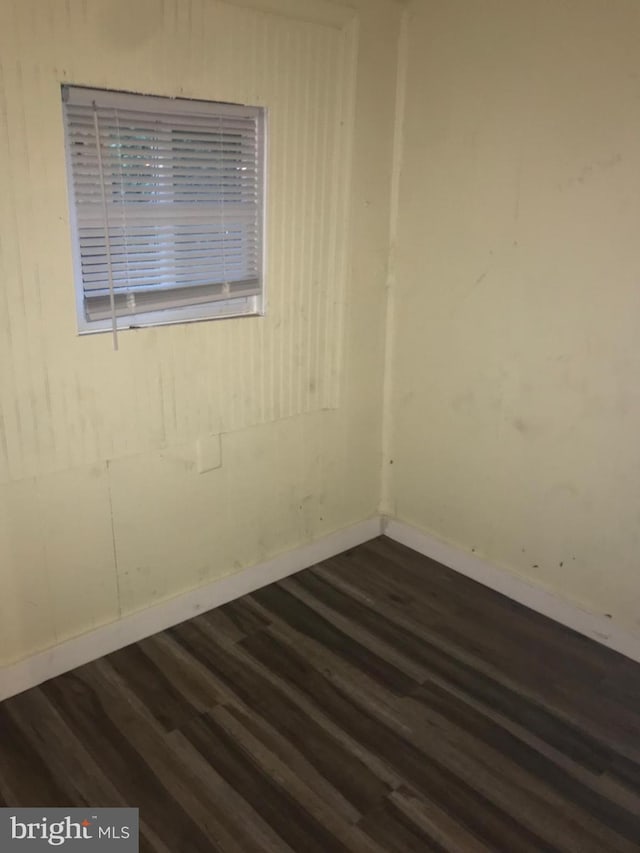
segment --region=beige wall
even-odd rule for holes
[[[640,440],[640,7],[635,0],[425,0],[411,4],[407,29],[406,106],[397,229],[391,391],[392,420],[386,460],[387,510],[400,518],[591,609],[608,614],[622,627],[640,632]]]
[[[383,511],[520,575],[637,633],[640,592],[636,566],[640,535],[640,334],[638,227],[640,219],[640,10],[635,0],[412,0],[398,57],[401,4],[390,0],[353,0],[353,7],[323,0],[0,0],[0,662],[8,663],[358,521]],[[230,320],[122,333],[117,354],[108,335],[76,336],[59,87],[64,82],[269,105],[270,112],[268,313],[265,319]],[[197,442],[221,453],[221,467],[198,474]]]
[[[397,36],[401,7],[385,0],[362,0],[361,11],[321,0],[278,0],[240,4],[207,0],[0,0],[0,653],[0,664],[12,661],[375,514],[378,502],[385,295]],[[61,82],[269,106],[268,316],[124,332],[114,353],[109,335],[76,336],[60,95]],[[199,439],[221,449],[221,468],[199,474],[195,462]]]

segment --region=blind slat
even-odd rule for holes
[[[156,110],[144,111],[119,108],[104,108],[99,105],[101,93],[96,92],[97,110],[102,134],[105,129],[120,128],[124,131],[141,128],[163,132],[179,134],[185,132],[210,134],[240,134],[249,130],[254,122],[258,108],[236,108],[245,110],[254,109],[252,114],[232,116],[200,115],[163,112],[168,103],[167,99],[160,99],[162,106]],[[88,133],[94,132],[91,117],[94,105],[77,106],[67,103],[66,108],[67,113],[74,118],[74,128],[83,129]]]
[[[214,275],[210,269],[191,270],[188,274],[176,274],[168,275],[156,274],[131,276],[119,280],[115,275],[113,279],[113,286],[114,292],[134,292],[153,289],[162,290],[174,287],[184,288],[203,284],[223,284],[231,286],[237,281],[245,280],[251,275],[242,265],[230,266],[228,270],[220,269],[216,271],[220,275]],[[106,291],[106,276],[103,279],[88,283],[85,289],[85,297],[90,297],[92,293]]]
[[[206,285],[185,290],[178,288],[160,291],[154,290],[137,294],[115,294],[115,308],[117,316],[121,317],[139,313],[169,310],[175,308],[225,300],[232,298],[244,298],[261,293],[259,281],[236,282],[228,293],[222,284]],[[87,312],[91,320],[107,319],[111,312],[108,294],[87,299]]]

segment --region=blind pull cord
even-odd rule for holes
[[[225,187],[224,179],[222,179],[221,187],[222,205],[222,230],[223,234],[222,247],[223,275],[223,284],[222,291],[224,295],[228,297],[230,292],[230,287],[227,274],[226,259],[227,261],[227,245],[226,216],[226,210]],[[226,129],[225,120],[224,116],[220,118],[220,126],[221,148],[224,153],[226,146]]]
[[[104,177],[99,121],[96,103],[94,100],[93,106],[94,130],[95,128],[98,166],[101,190],[105,236],[105,242],[110,303],[113,341],[114,352],[118,350],[118,337],[112,264],[110,242],[108,215],[108,210]]]

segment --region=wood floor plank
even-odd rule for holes
[[[239,792],[226,782],[216,768],[217,762],[212,763],[193,746],[180,730],[174,730],[168,737],[173,750],[198,778],[202,786],[216,791],[216,797],[229,815],[233,815],[233,822],[241,825],[245,839],[247,832],[251,835],[246,849],[259,850],[263,853],[295,853],[275,831]],[[215,710],[208,713],[218,713],[221,706],[216,706]]]
[[[307,692],[317,704],[327,710],[349,734],[392,766],[401,775],[441,805],[445,810],[456,814],[459,820],[482,838],[496,844],[500,839],[510,847],[500,848],[515,851],[553,850],[545,842],[496,806],[482,793],[473,789],[436,760],[425,761],[425,756],[398,731],[394,731],[370,715],[343,694],[320,673],[308,671],[294,649],[283,645],[264,633],[260,638],[247,638],[242,644],[261,662]]]
[[[445,849],[451,853],[462,851],[466,853],[490,853],[490,848],[473,835],[453,817],[441,809],[432,801],[421,795],[415,790],[406,785],[402,785],[389,796],[390,802],[415,826],[423,831],[429,838],[438,843]]]
[[[167,633],[163,632],[141,641],[138,645],[142,652],[161,669],[174,688],[180,692],[190,704],[200,712],[207,710],[224,699],[220,686],[208,670]]]
[[[247,732],[268,749],[288,767],[307,783],[310,788],[338,815],[348,823],[356,823],[361,813],[321,774],[307,757],[291,742],[252,709],[237,705],[227,707],[228,713],[234,716]]]
[[[42,687],[38,687],[14,697],[8,705],[8,712],[25,741],[38,752],[66,794],[66,799],[77,801],[79,806],[87,806],[95,802],[108,806],[122,806],[124,802],[116,783],[92,757],[64,719],[47,699]]]
[[[347,849],[308,811],[274,778],[266,774],[235,738],[229,735],[221,725],[208,713],[187,725],[183,730],[183,734],[236,791],[279,833],[293,850],[306,850],[310,853],[325,853],[328,849],[343,852]]]
[[[380,782],[384,791],[402,784],[402,779],[391,769],[347,734],[336,722],[294,685],[285,681],[276,673],[264,667],[242,648],[241,644],[231,644],[201,624],[194,631],[193,622],[180,625],[181,641],[191,648],[192,658],[203,668],[208,666],[208,676],[215,682],[217,691],[224,696],[224,704],[231,706],[250,707],[255,710],[259,707],[252,693],[252,679],[258,679],[257,686],[264,682],[280,697],[284,696],[287,712],[272,715],[273,726],[279,730],[285,725],[284,735],[288,736],[290,729],[286,721],[291,714],[291,721],[296,720],[295,732],[299,731],[300,720],[295,716],[297,710],[303,715],[302,720],[307,718],[322,732],[317,736],[329,738],[343,757],[341,763],[329,762],[329,767],[333,775],[342,773],[352,768],[361,779],[357,787],[357,797],[380,796]],[[232,669],[219,677],[215,670],[217,661],[223,660],[218,651],[220,647],[232,658]],[[292,745],[303,747],[314,743],[314,739],[299,736],[293,738]],[[309,754],[313,761],[321,760],[325,752],[324,748],[311,750]],[[366,776],[362,777],[361,766],[370,771],[373,782],[369,792]],[[260,709],[262,718],[269,721],[268,704]],[[243,677],[235,678],[232,673],[247,673],[248,683]],[[174,629],[174,635],[178,636],[178,629]]]
[[[324,562],[321,566],[302,575],[305,581],[320,572],[331,573],[342,580],[351,580],[354,586],[368,592],[376,603],[386,602],[397,615],[403,614],[424,627],[441,646],[446,646],[476,665],[489,668],[498,675],[540,693],[541,698],[554,698],[556,683],[566,683],[570,686],[581,685],[586,679],[590,684],[599,683],[605,670],[600,666],[585,669],[557,642],[545,644],[547,633],[536,624],[537,634],[532,627],[517,632],[512,625],[527,625],[531,612],[507,600],[466,578],[459,579],[470,586],[458,589],[446,575],[447,582],[439,585],[430,578],[429,585],[421,584],[413,572],[403,574],[395,564],[391,572],[389,564],[382,559],[377,566],[358,551],[355,557],[340,556]],[[488,594],[493,596],[486,605],[477,601]]]
[[[224,707],[218,707],[207,715],[216,721],[224,730],[241,748],[266,778],[276,783],[333,836],[339,843],[355,853],[380,853],[379,847],[371,842],[357,827],[350,825],[353,821],[345,821],[333,808],[330,802],[317,794],[307,777],[297,774],[287,763],[283,761],[245,726],[231,710]]]
[[[168,731],[175,729],[198,713],[197,708],[190,704],[174,686],[159,666],[148,657],[139,646],[134,644],[109,655],[105,659],[118,673],[145,706],[151,715]]]
[[[0,794],[6,806],[72,806],[74,798],[60,783],[54,768],[50,767],[42,751],[32,745],[12,719],[9,710],[16,702],[0,704],[0,738],[1,750],[0,773]]]
[[[399,544],[382,537],[365,544],[353,553],[357,562],[366,561],[367,568],[376,573],[376,565],[369,562],[375,554],[380,557],[378,575],[394,578],[399,575],[405,597],[418,594],[431,604],[444,609],[448,617],[442,630],[454,629],[474,644],[483,643],[483,653],[495,655],[506,665],[514,659],[503,655],[505,649],[514,650],[530,659],[532,663],[544,668],[551,660],[553,673],[562,670],[563,676],[571,677],[574,672],[580,677],[598,678],[607,672],[609,656],[593,650],[591,641],[468,578],[456,574],[437,563]],[[425,571],[429,571],[429,585],[423,583]]]
[[[277,583],[253,593],[253,597],[264,607],[278,616],[302,633],[312,636],[341,656],[362,668],[388,688],[400,695],[406,695],[416,683],[412,678],[368,648],[355,640],[297,599]]]
[[[171,797],[189,816],[199,830],[199,835],[194,838],[193,851],[220,850],[232,853],[256,853],[260,848],[244,825],[236,824],[225,808],[225,791],[223,782],[220,789],[201,787],[197,774],[172,747],[170,739],[159,725],[155,725],[144,706],[105,659],[101,659],[83,670],[83,679],[97,695],[102,703],[109,707],[109,712],[116,726],[126,731],[142,761],[150,767],[155,777],[167,790]]]
[[[443,846],[403,813],[391,800],[386,800],[362,820],[360,825],[369,834],[384,845],[384,849],[396,853],[442,853],[447,853],[447,848]]]
[[[380,614],[345,595],[334,587],[309,573],[300,582],[358,623],[371,629],[375,626],[377,633],[389,643],[409,653],[436,674],[488,705],[499,710],[506,716],[525,725],[541,737],[552,743],[562,742],[564,752],[568,751],[575,760],[601,772],[609,768],[617,756],[612,748],[571,723],[566,721],[526,695],[517,692],[440,649],[390,620],[382,618]]]
[[[230,602],[219,609],[223,615],[236,627],[243,637],[250,635],[258,631],[262,630],[270,624],[269,618],[250,606],[249,600],[246,598]],[[204,614],[206,618],[211,614]]]
[[[389,789],[361,760],[344,749],[344,745],[335,739],[299,706],[291,695],[276,687],[255,668],[248,667],[243,660],[233,655],[225,648],[189,625],[184,625],[172,630],[175,635],[193,655],[197,657],[226,684],[235,695],[290,741],[337,790],[360,811],[365,811],[386,794]],[[245,638],[242,644],[249,643],[264,644],[265,633]]]
[[[106,701],[83,679],[81,670],[49,681],[41,688],[52,705],[56,708],[96,763],[109,778],[113,780],[122,798],[122,803],[139,807],[146,823],[174,850],[179,847],[193,851],[206,849],[207,839],[183,808],[174,800],[153,769],[144,759],[128,736],[127,730],[116,724],[110,711],[111,701]],[[93,805],[104,806],[108,803],[94,800]]]
[[[622,696],[628,694],[637,664],[614,654],[610,666],[624,667],[630,663],[631,669],[615,669],[613,676],[597,677],[571,666],[572,678],[568,679],[563,667],[554,668],[554,663],[562,659],[561,648],[548,657],[543,673],[535,678],[542,683],[542,690],[532,684],[532,653],[539,659],[545,659],[537,643],[528,643],[531,647],[526,655],[512,649],[518,643],[500,641],[503,647],[510,649],[511,667],[505,667],[491,661],[477,649],[455,637],[442,625],[425,616],[421,603],[416,604],[416,589],[409,595],[406,589],[400,605],[394,593],[390,602],[387,588],[371,582],[375,572],[357,571],[353,580],[342,568],[345,564],[350,566],[353,560],[334,558],[306,572],[302,577],[305,582],[310,575],[315,575],[390,621],[465,664],[524,695],[528,695],[554,713],[579,723],[584,730],[618,748],[619,753],[634,757],[636,763],[640,762],[640,703],[619,701],[610,685],[617,685]],[[397,583],[395,572],[387,583]],[[466,617],[459,623],[468,626]],[[592,701],[597,694],[598,702]],[[512,633],[518,637],[514,627]]]
[[[471,709],[460,699],[435,684],[419,687],[414,696],[428,708],[433,710],[450,724],[456,726],[496,752],[538,781],[540,791],[546,789],[549,801],[557,801],[556,794],[562,798],[560,802],[565,812],[573,812],[575,817],[585,823],[595,826],[596,822],[634,843],[640,838],[640,814],[631,812],[584,784],[548,758],[483,714]],[[601,843],[618,844],[617,838],[605,835]]]
[[[485,672],[489,670],[504,683],[516,683],[519,693],[537,696],[536,702],[558,716],[568,718],[594,738],[606,740],[622,754],[640,762],[640,706],[616,702],[607,675],[615,664],[626,666],[624,658],[574,632],[499,595],[467,578],[462,578],[429,560],[429,583],[425,584],[424,558],[408,549],[381,539],[362,546],[367,555],[373,549],[389,553],[397,549],[393,572],[387,572],[384,582],[399,583],[406,600],[399,609],[420,613],[423,608],[422,593],[430,596],[440,577],[446,584],[437,597],[442,602],[453,595],[471,602],[457,605],[446,622],[438,622],[433,634],[441,648],[444,642],[471,666]],[[373,568],[365,574],[360,569],[367,558],[356,548],[354,559],[335,557],[346,576],[355,574],[349,564],[355,563],[355,573],[364,589],[368,589],[372,575],[381,578],[381,570]],[[621,676],[612,682],[621,685],[627,680]],[[599,702],[589,701],[596,691]],[[413,604],[416,600],[421,602],[416,611]],[[637,665],[627,660],[634,672]],[[408,566],[412,569],[403,575]]]
[[[629,853],[640,850],[640,666],[382,536],[288,578],[50,681],[0,704],[0,805],[82,806],[128,805],[140,808],[140,849],[145,853],[473,853]]]
[[[582,853],[600,853],[604,849],[630,852],[634,849],[624,837],[598,820],[543,779],[483,738],[469,733],[447,718],[409,699],[404,699],[402,712],[405,719],[412,724],[414,746],[429,760],[435,760],[475,791],[489,791],[491,801],[520,824],[540,836],[551,845],[565,845],[571,840],[577,843]]]
[[[327,623],[333,626],[375,655],[395,667],[415,683],[420,683],[429,672],[422,666],[395,645],[390,644],[381,639],[378,631],[371,631],[371,625],[366,626],[351,617],[350,613],[333,606],[328,599],[318,596],[313,589],[308,589],[301,578],[291,578],[281,582],[279,586],[292,596],[298,603],[304,606],[306,615],[306,608],[310,609]],[[380,681],[385,687],[389,686],[386,682]],[[286,624],[294,625],[288,619]],[[296,630],[300,633],[299,622]],[[326,648],[326,643],[321,644]]]

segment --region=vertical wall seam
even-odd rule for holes
[[[354,210],[353,183],[355,128],[355,106],[357,94],[358,57],[360,46],[360,17],[355,13],[341,30],[341,36],[338,66],[341,72],[337,80],[338,88],[336,101],[339,105],[333,135],[333,156],[337,179],[333,191],[331,220],[333,224],[328,251],[333,263],[328,267],[331,284],[331,297],[327,301],[325,310],[323,384],[326,389],[325,402],[331,408],[340,408],[342,396],[347,323],[350,309],[346,288],[348,272],[348,256],[353,237],[353,218]],[[340,222],[347,224],[346,230],[335,226]]]
[[[110,462],[106,459],[105,465],[109,506],[110,523],[111,527],[112,545],[116,585],[117,606],[118,618],[122,618],[122,605],[120,587],[119,571],[116,539],[114,518],[110,468]]]
[[[389,253],[387,269],[384,339],[384,368],[382,398],[382,433],[381,476],[379,511],[382,515],[389,514],[395,515],[395,509],[393,505],[392,466],[393,413],[392,409],[393,395],[393,373],[395,349],[395,314],[397,243],[400,186],[404,141],[404,131],[408,54],[408,29],[409,5],[403,9],[398,40],[398,52],[395,103],[394,132],[392,152],[392,164],[389,227]]]
[[[45,517],[44,510],[44,502],[42,498],[42,486],[37,477],[29,478],[34,487],[39,524],[38,531],[39,542],[41,551],[47,593],[46,594],[46,599],[53,614],[51,622],[54,644],[59,643],[60,633],[58,622],[58,609],[55,605],[55,601],[53,593],[53,586],[51,574],[51,565],[47,543],[47,538],[44,533],[42,521]]]

